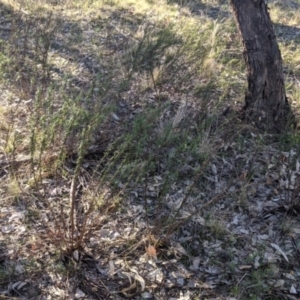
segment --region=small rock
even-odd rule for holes
[[[147,292],[143,292],[141,295],[143,299],[149,299],[153,298],[153,295]]]
[[[182,278],[177,278],[177,281],[178,285],[183,286],[185,282],[184,279],[185,278],[180,277]]]
[[[81,290],[78,288],[76,289],[75,298],[78,299],[85,297],[85,293]]]
[[[276,288],[281,287],[284,285],[285,281],[281,279],[279,281],[278,279],[274,285],[274,287],[278,287]]]
[[[196,288],[196,284],[194,280],[190,279],[188,282],[187,286],[190,288]]]

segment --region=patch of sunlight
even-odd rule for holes
[[[11,178],[7,184],[7,189],[9,193],[10,196],[15,197],[16,197],[20,196],[21,192],[22,192],[19,185],[18,181],[14,178]]]
[[[76,62],[72,62],[69,60],[55,53],[53,53],[49,55],[49,63],[53,65],[54,65],[61,70],[64,70],[64,73],[75,77],[80,75],[82,71]]]

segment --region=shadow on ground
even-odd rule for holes
[[[183,8],[187,8],[194,15],[202,16],[206,16],[212,19],[216,20],[220,20],[229,18],[231,16],[231,12],[223,7],[222,8],[222,4],[227,3],[227,1],[219,1],[220,5],[219,6],[215,5],[211,5],[206,3],[204,3],[201,1],[193,1],[173,0],[168,0],[168,4],[176,4]]]
[[[176,4],[180,7],[189,9],[190,12],[194,15],[202,16],[206,16],[214,20],[219,20],[226,19],[232,17],[232,13],[229,6],[224,6],[224,4],[228,4],[228,1],[224,0],[219,0],[219,5],[213,5],[205,3],[202,1],[176,0],[168,0],[168,4],[172,5]],[[293,41],[298,44],[300,41],[300,28],[293,26],[289,26],[278,23],[274,23],[275,30],[278,38],[281,41]],[[296,10],[300,9],[300,2],[291,0],[289,1],[277,1],[271,1],[277,6],[287,11]]]
[[[126,10],[105,11],[100,15],[106,18],[91,18],[90,23],[93,30],[97,35],[93,36],[82,26],[76,21],[64,17],[58,12],[53,12],[44,11],[40,15],[28,17],[22,10],[15,10],[12,7],[0,2],[0,49],[6,56],[9,60],[9,72],[5,71],[13,79],[17,73],[20,79],[16,81],[16,90],[22,89],[26,86],[32,85],[32,76],[35,76],[38,81],[50,82],[54,78],[61,80],[67,79],[71,86],[84,89],[90,87],[90,83],[95,77],[107,76],[112,71],[112,65],[107,63],[112,55],[122,53],[127,50],[131,41],[129,37],[120,30],[118,25],[113,25],[118,21],[124,29],[130,29],[127,31],[137,30],[138,26],[142,21],[142,17],[134,14]],[[72,74],[72,72],[68,73],[58,64],[48,61],[51,54],[60,57],[58,60],[63,61],[63,65],[67,63],[80,65],[81,73],[77,75]],[[37,82],[31,88],[29,97],[33,97],[36,91]],[[89,43],[85,43],[89,34],[93,40]],[[47,70],[41,70],[38,65],[44,66]],[[96,48],[89,47],[89,44],[96,46]],[[44,74],[38,74],[43,71]]]
[[[275,31],[278,41],[286,43],[289,42],[287,43],[293,42],[297,44],[300,44],[300,28],[293,26],[284,25],[279,23],[274,23],[274,27]]]

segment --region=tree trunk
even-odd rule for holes
[[[248,90],[245,97],[245,105],[243,109],[243,114],[245,118],[254,122],[257,127],[268,132],[281,131],[285,130],[290,125],[293,118],[285,92],[281,55],[268,11],[268,8],[264,0],[231,0],[231,5],[242,37],[244,49],[244,57],[247,67]]]

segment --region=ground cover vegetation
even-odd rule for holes
[[[300,214],[299,196],[300,190],[299,129],[279,134],[267,134],[240,120],[237,112],[243,107],[246,84],[246,74],[241,42],[228,2],[219,0],[67,0],[63,1],[21,0],[1,0],[0,5],[0,214],[0,299],[256,299],[298,299],[300,292]],[[300,61],[299,42],[300,2],[291,0],[268,1],[283,60],[287,95],[298,121]]]

